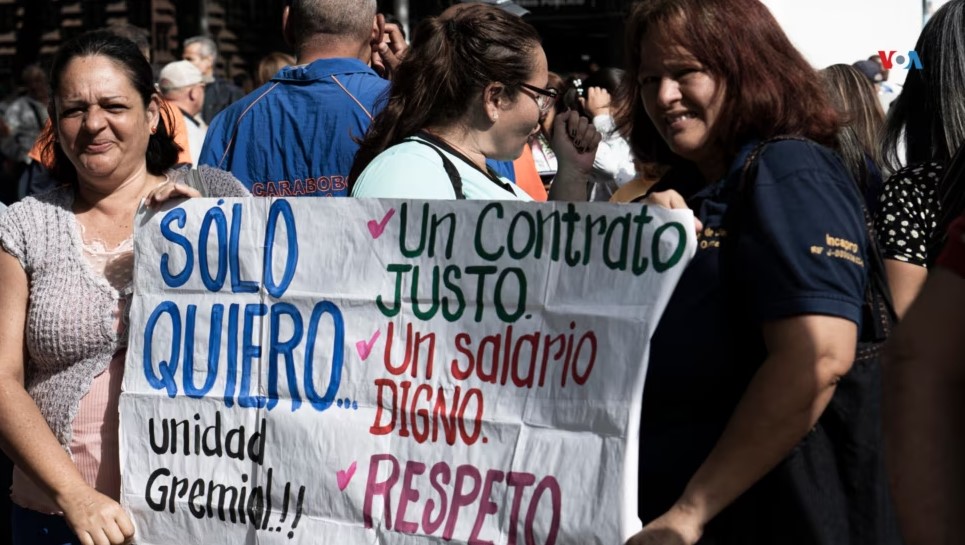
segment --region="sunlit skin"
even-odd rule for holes
[[[496,153],[492,157],[503,160],[514,160],[518,158],[530,137],[535,135],[540,129],[540,111],[537,101],[536,93],[524,88],[520,88],[514,99],[506,103],[499,113],[493,129],[500,136],[493,140],[498,147]],[[533,71],[525,83],[544,89],[548,83],[548,62],[542,47],[537,46],[534,55],[535,61]]]
[[[146,107],[124,70],[112,60],[102,56],[89,56],[73,59],[65,69],[54,101],[58,140],[64,152],[77,169],[78,177],[86,186],[108,192],[131,180],[142,178],[146,168],[144,154],[152,130],[159,123],[159,101],[154,96]]]
[[[452,145],[463,153],[481,169],[486,170],[486,158],[508,161],[514,160],[520,156],[528,140],[540,130],[540,111],[537,101],[537,93],[521,87],[517,89],[515,95],[511,97],[505,84],[501,82],[492,82],[481,91],[480,99],[483,103],[483,111],[474,112],[461,123],[442,127],[429,127],[428,131]],[[548,71],[546,55],[538,44],[534,48],[534,65],[532,73],[523,83],[544,89],[548,83]]]
[[[77,182],[73,192],[72,212],[84,241],[99,241],[109,248],[116,248],[132,235],[134,214],[142,200],[157,203],[179,196],[199,196],[197,191],[165,180],[165,176],[152,174],[147,169],[146,151],[152,134],[160,122],[158,98],[154,94],[146,103],[132,82],[131,75],[120,62],[101,55],[73,57],[58,74],[59,85],[53,91],[53,120],[58,145],[76,170]],[[46,423],[37,405],[24,388],[26,314],[30,304],[29,280],[22,264],[6,252],[0,252],[0,279],[5,287],[0,293],[0,344],[8,348],[0,358],[0,396],[7,401],[0,409],[0,426],[7,451],[11,457],[50,498],[80,542],[86,545],[120,545],[129,541],[135,530],[129,516],[116,499],[117,491],[103,493],[88,484]]]
[[[659,133],[674,153],[694,163],[708,181],[715,180],[725,173],[726,167],[725,153],[713,137],[714,126],[719,117],[725,89],[714,76],[708,73],[701,63],[686,50],[676,45],[664,43],[658,34],[651,33],[641,42],[641,62],[639,80],[642,100],[645,111]]]
[[[462,153],[473,164],[485,171],[487,158],[506,161],[514,160],[522,154],[529,139],[540,130],[542,94],[517,84],[513,90],[504,82],[494,81],[487,84],[472,98],[468,109],[460,119],[435,126],[426,126],[425,131],[444,141]],[[567,112],[556,116],[552,137],[552,146],[557,156],[559,167],[550,195],[550,199],[572,201],[585,200],[586,182],[601,136],[589,121],[574,112]],[[522,83],[538,89],[546,89],[549,79],[546,56],[540,45],[535,42],[532,46],[533,65],[529,75]]]
[[[644,529],[630,538],[626,545],[694,545],[702,538],[705,526],[777,465],[815,424],[830,400],[838,380],[848,372],[853,361],[858,331],[855,323],[843,317],[815,314],[800,315],[765,321],[759,327],[767,355],[747,387],[716,444],[692,476],[677,500],[663,514],[647,523]],[[708,183],[718,182],[726,174],[730,157],[716,135],[727,90],[721,77],[716,77],[691,53],[677,44],[662,40],[659,31],[645,36],[641,43],[641,63],[639,69],[640,99],[650,121],[673,153],[693,163]],[[646,200],[648,204],[674,209],[688,209],[688,202],[675,190],[654,193]]]

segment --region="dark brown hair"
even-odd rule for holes
[[[534,63],[534,50],[539,46],[539,37],[534,28],[519,17],[487,4],[467,3],[453,5],[437,17],[427,19],[420,24],[393,81],[387,104],[384,109],[373,121],[360,145],[350,175],[350,188],[367,165],[382,151],[428,126],[443,126],[457,122],[465,116],[470,104],[489,83],[499,82],[505,85],[510,97],[518,90],[518,86],[532,74]]]
[[[64,71],[72,60],[83,57],[103,56],[116,63],[127,76],[132,86],[139,94],[146,108],[156,93],[151,66],[135,43],[105,30],[98,30],[83,34],[63,45],[54,57],[50,75],[51,89],[51,105],[60,90]],[[147,171],[159,176],[176,164],[181,148],[175,143],[170,126],[170,111],[165,116],[163,101],[156,133],[150,135],[145,155]],[[48,133],[41,136],[47,149],[42,149],[42,155],[54,158],[50,169],[54,178],[60,182],[74,185],[77,181],[77,171],[53,136],[58,121],[56,109],[50,106],[51,124]]]
[[[715,124],[713,137],[730,157],[749,139],[788,135],[804,136],[829,147],[836,146],[837,115],[828,101],[815,71],[793,46],[767,8],[757,0],[641,0],[631,9],[626,28],[627,73],[617,102],[625,105],[616,114],[619,129],[628,137],[635,155],[642,161],[682,166],[685,162],[670,150],[645,112],[640,96],[639,74],[642,58],[641,43],[648,34],[655,33],[666,43],[680,46],[692,55],[723,85],[724,93],[720,116]]]

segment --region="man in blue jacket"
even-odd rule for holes
[[[382,106],[389,83],[368,66],[375,51],[384,50],[382,18],[376,16],[376,0],[293,0],[283,13],[283,33],[295,49],[298,65],[282,69],[269,81],[216,116],[209,128],[199,162],[230,171],[257,196],[347,196],[347,178],[361,137]]]

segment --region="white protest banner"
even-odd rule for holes
[[[140,544],[435,543],[507,544],[620,543],[635,529],[637,436],[649,337],[696,245],[690,213],[636,206],[331,199],[192,199],[137,215],[136,264],[129,347],[121,399],[122,502],[133,514]]]

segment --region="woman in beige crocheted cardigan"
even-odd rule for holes
[[[186,170],[172,170],[179,152],[160,111],[165,107],[155,93],[150,65],[133,43],[103,31],[88,33],[61,47],[51,69],[51,144],[56,160],[52,173],[65,186],[15,204],[0,217],[0,441],[16,466],[11,496],[13,503],[13,544],[73,543],[102,545],[123,543],[134,534],[131,519],[119,504],[118,421],[117,407],[126,343],[126,312],[133,266],[132,238],[134,214],[142,201],[151,205],[173,197],[201,195],[179,182]],[[229,174],[212,169],[201,169],[202,191],[209,196],[245,196],[249,193]]]

